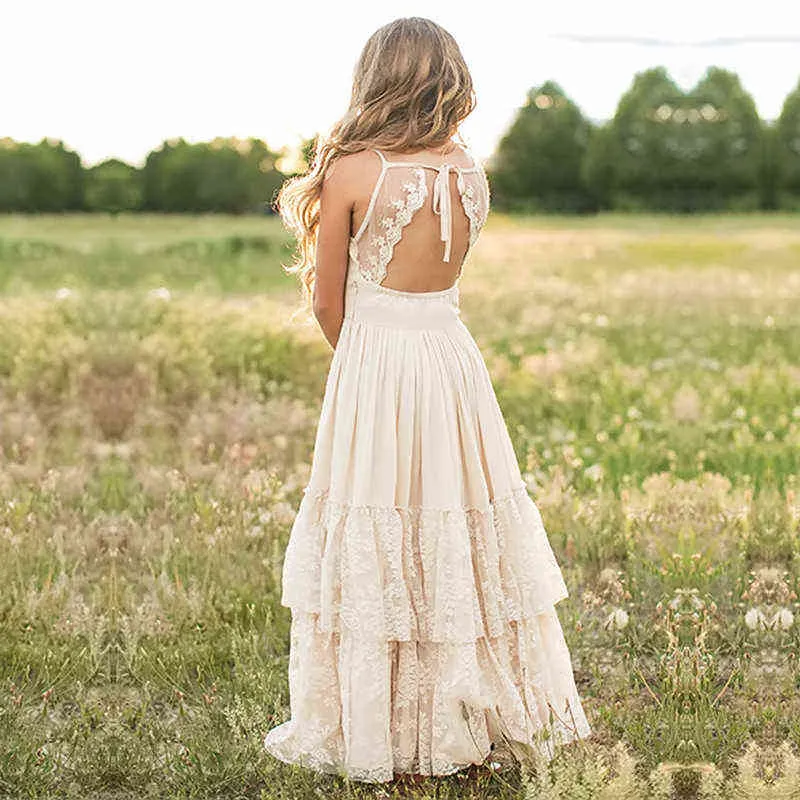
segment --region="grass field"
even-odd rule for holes
[[[289,258],[289,243],[274,218],[100,217],[0,217],[0,798],[372,798],[400,796],[396,786],[371,787],[284,766],[261,751],[264,732],[288,716],[287,666],[289,611],[279,605],[281,559],[308,469],[330,351],[312,321],[297,314],[300,293],[279,266]],[[594,738],[562,750],[551,764],[523,763],[510,773],[429,780],[407,796],[541,799],[796,798],[800,779],[799,625],[800,529],[800,226],[796,217],[614,217],[580,219],[492,217],[462,280],[462,314],[486,358],[523,472],[540,509],[572,595],[558,606]]]

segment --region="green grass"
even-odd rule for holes
[[[279,604],[281,558],[308,470],[330,352],[316,328],[295,316],[300,292],[280,267],[290,259],[289,240],[273,218],[77,217],[0,218],[0,714],[0,798],[364,798],[400,796],[399,788],[366,786],[285,766],[261,752],[262,735],[288,715],[287,665],[290,612]],[[461,282],[463,316],[486,358],[524,475],[539,506],[572,595],[558,607],[595,739],[561,751],[550,767],[526,762],[510,773],[428,780],[408,795],[417,798],[789,798],[800,774],[800,724],[797,617],[800,447],[800,228],[790,216],[672,217],[610,215],[587,219],[493,217]]]
[[[37,290],[78,289],[123,289],[160,286],[230,293],[248,293],[293,288],[293,280],[280,267],[291,262],[291,243],[275,217],[226,219],[221,232],[219,217],[123,216],[116,217],[65,216],[40,218],[13,216],[0,220],[0,291],[19,293],[30,287]]]

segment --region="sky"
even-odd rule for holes
[[[532,87],[554,79],[593,121],[609,119],[637,71],[662,64],[683,89],[691,88],[711,64],[735,71],[766,120],[778,116],[785,96],[800,82],[800,4],[793,0],[761,0],[757,3],[714,0],[674,0],[658,3],[635,0],[560,0],[536,3],[529,0],[431,0],[427,2],[363,0],[271,2],[264,0],[68,0],[0,0],[0,135],[33,142],[47,136],[62,139],[91,165],[111,156],[138,163],[167,137],[201,141],[219,136],[260,137],[273,149],[295,148],[302,139],[329,128],[347,108],[354,65],[367,38],[377,28],[399,16],[427,16],[447,28],[457,40],[473,75],[478,106],[462,126],[462,134],[478,158],[487,159]]]

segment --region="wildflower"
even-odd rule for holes
[[[285,501],[278,502],[273,510],[273,514],[276,521],[281,524],[291,524],[294,520],[296,516],[295,510],[292,505]]]
[[[599,482],[603,477],[604,472],[601,464],[597,463],[587,467],[584,471],[584,475],[592,481],[595,482]]]
[[[760,627],[764,627],[766,624],[766,618],[763,612],[759,609],[754,607],[754,608],[749,609],[745,616],[745,625],[751,630],[756,630]]]
[[[596,607],[602,605],[602,599],[596,594],[590,590],[585,590],[582,596],[582,601],[583,605],[587,608],[591,608]]]
[[[165,287],[160,287],[155,289],[150,290],[148,294],[150,298],[159,300],[164,301],[169,301],[171,298],[171,294],[169,290]]]
[[[608,616],[605,627],[620,630],[624,629],[628,625],[629,619],[628,613],[623,608],[616,608]]]
[[[787,608],[780,608],[776,613],[772,621],[772,625],[781,629],[782,630],[788,630],[792,627],[794,620],[792,612]]]

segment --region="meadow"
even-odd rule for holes
[[[800,607],[800,226],[795,215],[704,216],[492,217],[466,267],[462,285],[462,315],[484,354],[530,491],[539,507],[571,593],[558,607],[594,737],[562,749],[550,764],[522,761],[513,770],[427,780],[412,790],[360,784],[283,765],[261,751],[263,734],[288,716],[287,666],[290,612],[279,604],[283,552],[308,471],[330,351],[313,321],[302,312],[296,281],[280,269],[290,259],[290,243],[274,217],[80,216],[0,217],[0,798],[461,798],[519,800],[772,799],[800,798]]]

